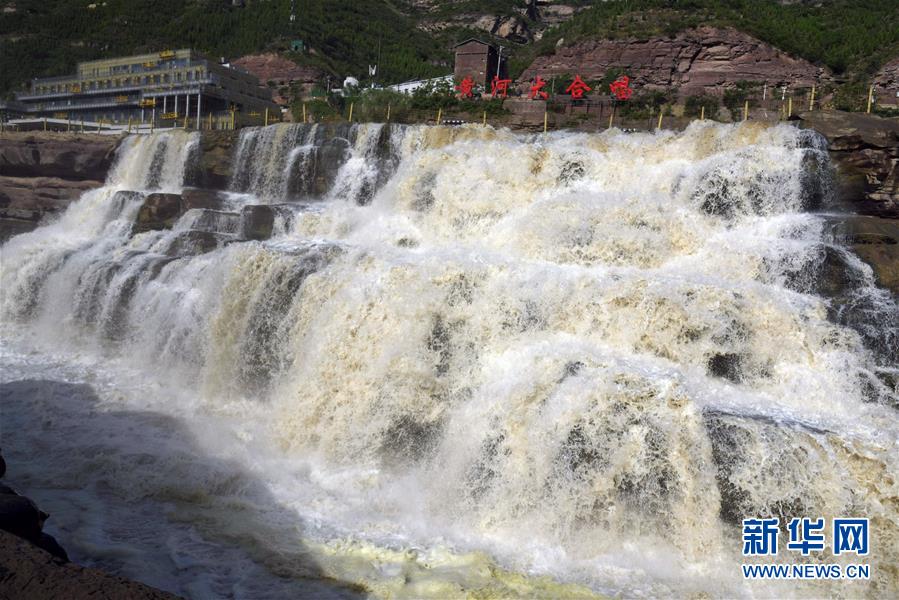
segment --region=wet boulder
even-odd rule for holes
[[[271,237],[274,228],[276,212],[273,207],[266,205],[250,205],[244,207],[241,212],[241,237],[250,240],[266,240]]]
[[[151,193],[145,198],[136,218],[135,231],[140,232],[155,230],[170,229],[183,212],[183,202],[181,194],[161,193]]]
[[[195,209],[203,209],[222,210],[226,203],[225,198],[214,190],[198,188],[185,188],[181,194],[183,203],[182,207],[184,211]]]
[[[177,228],[238,235],[241,230],[242,217],[240,213],[207,209],[191,209],[184,214]]]
[[[41,536],[43,524],[48,515],[40,511],[34,503],[28,498],[13,493],[0,495],[0,529],[29,540],[35,540]]]
[[[315,175],[311,183],[310,193],[319,197],[326,195],[333,185],[339,170],[348,159],[350,155],[350,145],[346,138],[335,137],[323,141],[315,154],[313,171]]]
[[[195,230],[180,232],[173,237],[164,254],[171,257],[192,256],[206,253],[215,250],[229,242],[235,240],[234,236],[214,232]]]

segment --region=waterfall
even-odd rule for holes
[[[871,270],[840,244],[820,214],[832,192],[825,144],[817,134],[789,127],[700,122],[683,132],[522,135],[495,129],[373,125],[278,125],[241,131],[230,190],[246,195],[248,204],[295,204],[269,241],[243,240],[239,215],[226,211],[188,211],[170,231],[133,232],[131,224],[147,192],[180,190],[196,138],[179,132],[127,138],[105,187],[86,194],[55,223],[14,238],[2,248],[2,317],[43,347],[118,356],[153,380],[189,390],[205,414],[240,415],[275,440],[285,460],[316,464],[307,517],[381,548],[425,548],[437,538],[461,551],[483,550],[511,569],[548,574],[605,593],[627,595],[749,595],[756,591],[739,577],[741,518],[871,516],[872,574],[870,582],[789,582],[809,594],[898,594],[899,532],[897,428],[899,424],[899,309],[893,296],[876,286]],[[181,251],[175,240],[193,231],[218,237],[205,251]]]
[[[389,177],[396,162],[394,146],[402,139],[405,128],[392,128],[381,124],[347,124],[327,125],[312,124],[308,125],[277,125],[242,129],[234,159],[230,189],[236,192],[249,193],[268,204],[292,200],[344,199],[361,204],[368,203],[379,186]]]

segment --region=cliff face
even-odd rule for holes
[[[833,111],[818,111],[799,114],[803,127],[813,128],[828,139],[831,155],[839,170],[843,198],[857,213],[895,219],[899,217],[899,121],[864,114]]]
[[[0,138],[0,220],[9,221],[16,231],[34,227],[47,214],[61,210],[87,190],[101,186],[113,161],[119,138],[107,136],[48,133],[4,133]]]
[[[899,105],[899,56],[882,67],[875,76],[873,82],[878,93],[878,98],[881,104]]]
[[[792,86],[808,86],[830,78],[828,73],[806,61],[792,57],[757,39],[736,30],[702,27],[679,33],[673,38],[653,38],[646,40],[594,40],[556,49],[554,55],[539,57],[523,72],[522,79],[528,80],[538,74],[544,78],[564,74],[579,74],[586,79],[599,79],[612,68],[624,69],[638,87],[678,88],[681,97],[703,92],[719,93],[739,81],[757,81],[775,85],[784,81]]]
[[[233,61],[234,65],[247,71],[258,78],[262,85],[271,85],[279,87],[298,86],[301,95],[309,94],[314,86],[324,75],[322,71],[313,67],[299,65],[292,61],[273,53],[265,53],[244,56]],[[276,90],[274,101],[280,103],[286,103],[289,99],[281,96],[280,92]]]

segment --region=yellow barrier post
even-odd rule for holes
[[[747,121],[748,119],[748,101],[747,99],[744,103],[743,116],[743,121]]]
[[[233,108],[232,108],[230,112],[231,113],[230,126],[231,130],[235,130],[235,112]]]
[[[792,97],[791,95],[788,99],[788,118],[792,118]]]
[[[484,126],[486,126],[487,122],[487,115],[486,111],[487,110],[483,111],[482,124]]]
[[[352,122],[353,115],[354,103],[351,103],[349,111],[348,122]]]
[[[664,113],[664,107],[660,107],[659,112],[659,114],[657,124],[657,130],[660,130],[662,126],[663,115]]]
[[[869,88],[866,113],[869,114],[871,113],[873,101],[873,95],[874,87],[872,84]]]
[[[439,107],[438,110],[436,120],[436,124],[439,125],[440,125],[442,113],[442,107]]]
[[[613,106],[610,112],[609,120],[608,129],[611,129],[613,126],[614,112],[614,108]]]
[[[814,83],[811,89],[809,105],[809,111],[812,111],[814,106],[815,95],[816,89],[816,85],[815,87]]]
[[[705,113],[704,105],[702,105],[701,108],[700,120],[704,120],[704,111]]]
[[[265,109],[264,122],[264,126],[266,126],[268,125],[269,117],[269,109],[267,108]]]
[[[307,104],[303,103],[302,108],[302,113],[303,117],[302,118],[302,122],[305,124],[307,121],[307,110],[306,105]]]
[[[544,115],[544,124],[543,129],[544,133],[547,133],[548,127],[548,114],[547,110],[545,110]]]
[[[213,123],[212,115],[211,111],[208,115],[208,125],[207,129],[212,131],[213,127],[212,128]]]
[[[388,103],[386,117],[386,122],[390,122],[391,105],[392,104]]]

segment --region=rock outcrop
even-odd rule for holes
[[[119,138],[108,136],[54,133],[8,133],[0,135],[0,175],[15,177],[54,177],[67,180],[84,181],[103,181],[113,161],[115,151],[119,142]]]
[[[263,85],[270,85],[278,87],[298,86],[301,96],[310,93],[313,86],[323,77],[323,72],[315,67],[300,65],[275,53],[264,53],[253,55],[247,55],[232,61],[232,64],[256,76]],[[274,100],[281,105],[286,103],[290,100],[276,93]]]
[[[894,106],[899,105],[899,56],[883,66],[875,76],[873,80],[879,104],[884,105],[890,105]]]
[[[834,232],[839,241],[852,249],[857,256],[870,265],[879,284],[883,287],[890,290],[899,298],[899,220],[878,218],[869,216],[850,216],[840,218],[833,224]]]
[[[198,163],[193,171],[187,174],[186,183],[192,187],[220,190],[226,190],[230,179],[234,152],[239,135],[239,131],[203,131],[200,137],[200,151]]]
[[[66,552],[53,537],[43,531],[44,522],[50,517],[38,508],[32,500],[19,494],[7,485],[0,483],[0,598],[6,599],[29,598],[53,598],[110,600],[124,598],[140,600],[165,600],[177,597],[145,585],[110,575],[96,569],[86,568],[70,563]],[[0,477],[5,476],[5,463],[0,455]]]
[[[113,161],[119,138],[106,136],[52,133],[20,133],[6,132],[0,136],[0,223],[13,225],[16,230],[33,229],[45,215],[62,210],[84,192],[101,186]]]
[[[834,111],[817,111],[799,114],[799,118],[803,127],[815,129],[828,139],[831,155],[840,173],[840,198],[856,213],[891,218],[899,218],[899,121],[865,114]]]
[[[741,81],[766,82],[770,85],[789,83],[792,87],[809,86],[831,78],[827,72],[804,60],[790,56],[774,47],[746,34],[730,28],[701,27],[682,32],[671,38],[592,40],[558,48],[553,55],[539,57],[525,70],[520,79],[526,81],[538,74],[545,79],[564,74],[579,74],[586,79],[600,79],[611,69],[624,69],[638,88],[678,89],[681,97],[705,92],[719,94]]]
[[[179,597],[151,587],[103,572],[97,569],[83,567],[66,561],[45,551],[10,533],[0,530],[0,598],[65,598],[69,600],[117,600],[121,599],[146,600],[173,600]]]

